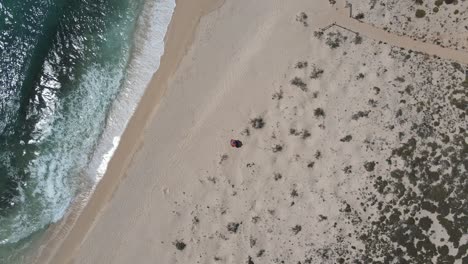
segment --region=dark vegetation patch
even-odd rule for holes
[[[321,108],[316,108],[314,111],[314,116],[318,118],[319,117],[325,117],[325,113],[323,109]]]
[[[283,97],[283,92],[284,91],[280,90],[279,91],[274,93],[272,97],[273,100],[278,100],[278,101],[282,99]]]
[[[277,181],[281,179],[282,178],[282,174],[278,173],[274,173],[274,180]]]
[[[272,147],[272,151],[275,153],[280,152],[283,150],[283,146],[281,144],[277,144]]]
[[[291,229],[294,234],[295,235],[296,235],[302,230],[302,226],[300,225],[296,225]]]
[[[237,233],[238,229],[240,225],[240,223],[233,222],[230,222],[229,224],[228,222],[227,229],[230,233]]]
[[[290,135],[299,136],[301,136],[302,139],[306,139],[311,136],[311,134],[308,130],[302,129],[304,130],[299,131],[293,128],[290,128],[290,132],[289,130]]]
[[[354,39],[354,44],[358,45],[362,43],[363,39],[361,35],[357,34],[356,35]]]
[[[265,123],[262,117],[257,117],[255,118],[250,120],[251,126],[256,129],[260,129],[264,127],[265,125]]]
[[[263,256],[265,252],[265,250],[264,249],[260,249],[256,255],[257,258],[259,258]]]
[[[335,49],[339,47],[343,42],[347,40],[347,37],[342,35],[340,32],[329,32],[325,41],[326,45],[328,45],[331,49]]]
[[[308,26],[308,21],[307,23],[308,17],[308,15],[304,12],[302,12],[296,16],[296,21],[300,22],[301,23],[306,27]]]
[[[417,9],[415,13],[416,18],[422,18],[426,16],[426,11],[421,9]]]
[[[367,118],[369,116],[370,110],[366,111],[359,111],[356,113],[352,115],[352,120],[357,120],[361,118]]]
[[[343,168],[345,179],[351,181],[364,177],[369,183],[362,186],[353,207],[345,201],[339,210],[342,220],[330,223],[330,230],[346,234],[333,236],[333,241],[329,244],[311,250],[299,263],[374,263],[378,264],[395,263],[409,264],[428,263],[468,263],[468,243],[464,237],[468,229],[468,180],[466,173],[468,166],[468,137],[466,121],[468,110],[468,90],[460,84],[465,78],[463,70],[466,66],[428,57],[418,53],[392,48],[390,54],[400,68],[407,67],[409,63],[419,62],[410,71],[397,70],[398,77],[384,86],[371,88],[373,100],[377,100],[382,93],[381,103],[378,108],[372,110],[374,125],[386,130],[390,135],[382,135],[377,132],[373,135],[375,140],[364,141],[367,152],[372,159],[361,164],[366,172],[364,176],[362,168],[355,170],[344,161]],[[365,246],[361,249],[352,244],[347,244],[347,237],[358,238]],[[365,109],[351,116],[354,121],[369,116],[370,112]],[[387,105],[385,98],[390,95],[398,97],[398,106]],[[434,85],[431,75],[434,71],[444,72]],[[346,143],[352,140],[352,135],[339,140]],[[325,216],[318,215],[318,221],[326,221]],[[373,107],[377,107],[376,101],[368,104]],[[353,225],[343,229],[343,223]],[[410,60],[404,59],[411,53]],[[399,109],[402,114],[394,115]],[[441,231],[441,236],[434,234]],[[428,2],[424,1],[423,9]],[[312,168],[314,163],[310,162]]]
[[[364,163],[364,167],[366,170],[366,171],[370,172],[374,171],[375,165],[376,163],[373,161],[369,161],[371,162],[366,162]]]
[[[311,72],[310,77],[312,79],[317,79],[321,77],[323,75],[324,71],[324,70],[316,66],[314,66]]]
[[[173,243],[177,250],[182,251],[186,248],[186,244],[182,241],[181,240],[177,240]]]
[[[395,136],[402,141],[398,145],[389,149],[387,159],[388,171],[372,177],[374,191],[362,195],[366,201],[361,204],[365,207],[371,207],[379,213],[370,218],[370,226],[363,226],[354,234],[366,245],[358,263],[467,263],[468,244],[462,238],[468,231],[468,179],[465,172],[468,167],[468,149],[466,125],[466,92],[460,91],[459,79],[449,76],[438,82],[447,82],[451,84],[444,87],[423,83],[414,82],[401,90],[399,102],[406,102],[400,106],[408,123],[400,123],[396,125]],[[462,73],[456,68],[464,68],[455,64],[427,61],[423,64],[419,64],[417,74],[430,74],[434,69]],[[435,240],[434,232],[439,232],[438,227],[443,227],[442,235],[445,232],[449,239]],[[381,120],[379,126],[390,127],[392,120]],[[375,172],[373,167],[367,161],[363,167],[370,172]],[[364,112],[356,114],[356,119],[368,115]],[[402,83],[406,81],[402,78],[396,78],[397,82]],[[378,146],[383,149],[391,147],[383,144]],[[459,103],[454,102],[454,98],[459,101]],[[407,55],[402,54],[400,59]],[[397,119],[402,120],[400,115]],[[371,147],[376,148],[368,142]]]
[[[302,69],[307,67],[308,66],[308,62],[306,61],[300,61],[296,63],[295,68]]]
[[[351,135],[347,135],[339,140],[342,142],[350,142],[352,140],[352,136]]]
[[[307,84],[305,83],[304,82],[301,78],[297,77],[296,77],[291,80],[291,84],[298,87],[299,88],[303,91],[307,91],[308,90],[307,88]]]

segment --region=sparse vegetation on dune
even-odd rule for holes
[[[314,65],[310,75],[311,80],[312,79],[317,79],[321,77],[323,75],[324,71],[324,70]]]
[[[321,108],[316,108],[314,111],[315,118],[316,117],[325,117],[325,113],[323,109]]]
[[[296,77],[291,80],[291,84],[298,87],[303,91],[307,91],[307,85],[301,78],[297,77]]]
[[[308,62],[306,61],[300,61],[296,63],[295,68],[302,69],[307,67],[308,66]]]
[[[426,11],[422,10],[423,9],[419,9],[417,10],[416,11],[415,16],[418,18],[422,18],[426,16]]]
[[[296,17],[296,21],[297,21],[303,24],[303,26],[307,27],[308,25],[308,21],[307,23],[308,15],[304,12],[299,13]]]
[[[257,117],[255,118],[250,120],[251,126],[256,129],[260,129],[264,127],[265,125],[265,123],[262,117]]]

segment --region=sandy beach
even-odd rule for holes
[[[83,212],[62,229],[64,236],[43,247],[38,263],[368,263],[467,263],[468,234],[467,229],[466,165],[467,127],[466,89],[463,85],[468,54],[385,31],[351,19],[343,1],[233,1],[199,0],[187,2],[179,1],[166,40],[166,50],[162,62],[127,129],[103,179]],[[242,140],[242,148],[230,147],[230,139]]]

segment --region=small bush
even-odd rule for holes
[[[352,115],[352,120],[357,120],[361,118],[367,118],[369,116],[370,110],[366,111],[359,111],[356,113]]]
[[[279,91],[273,94],[272,99],[275,100],[281,100],[283,97],[283,92],[284,91],[280,90]]]
[[[303,91],[307,91],[307,85],[303,82],[301,78],[297,77],[295,77],[295,78],[291,80],[291,84],[298,87]]]
[[[365,17],[363,13],[358,13],[355,17],[355,19],[360,20],[364,19],[364,17]]]
[[[258,129],[259,129],[263,128],[265,124],[264,120],[260,117],[256,117],[258,118],[251,119],[250,122],[253,128]]]
[[[302,229],[303,228],[299,225],[297,225],[295,226],[291,229],[294,234],[297,235]]]
[[[395,81],[402,82],[400,83],[405,82],[405,79],[404,78],[399,76],[400,77],[395,78]]]
[[[350,142],[352,140],[352,136],[350,135],[348,135],[339,140],[342,142]]]
[[[297,61],[295,68],[301,69],[306,67],[308,66],[308,62],[306,61],[299,61],[298,63]]]
[[[416,18],[421,18],[425,17],[426,13],[426,11],[419,9],[417,9],[415,14]]]
[[[282,177],[283,176],[279,173],[274,173],[274,180],[277,181],[281,179]]]
[[[314,67],[310,75],[310,78],[313,79],[317,79],[321,77],[323,75],[324,71],[324,70],[315,66]]]
[[[439,7],[442,5],[443,5],[443,0],[436,0],[435,3],[436,6]]]
[[[357,34],[354,40],[354,44],[361,44],[363,40],[363,38],[358,34]]]
[[[315,154],[315,158],[318,159],[320,159],[322,155],[320,151],[317,151]]]
[[[314,115],[317,117],[324,117],[325,115],[325,113],[323,109],[322,108],[318,108],[314,110]]]
[[[299,132],[295,129],[294,128],[290,128],[290,135],[295,135],[296,136],[300,135],[300,132]]]
[[[333,39],[329,38],[328,40],[327,38],[326,44],[332,49],[338,48],[340,45],[340,43],[339,39]]]
[[[376,163],[373,161],[369,162],[365,162],[364,164],[364,167],[366,171],[370,172],[374,171],[374,170]]]
[[[321,31],[314,31],[314,37],[318,38],[316,39],[321,39],[322,38],[324,33]]]
[[[186,244],[182,241],[176,240],[178,241],[176,241],[173,243],[177,249],[181,251],[185,249],[186,248]]]
[[[238,229],[240,225],[240,223],[230,222],[229,224],[228,222],[227,229],[230,233],[237,233]]]
[[[279,144],[278,144],[274,146],[273,146],[272,150],[274,153],[281,152],[283,150],[283,146]]]
[[[304,26],[308,26],[308,22],[307,21],[308,17],[306,13],[305,12],[301,12],[300,14],[296,16],[296,21],[303,23]]]

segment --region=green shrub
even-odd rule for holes
[[[443,4],[443,0],[436,0],[435,3],[435,5],[439,7],[440,6]]]
[[[419,9],[417,10],[416,11],[415,15],[417,18],[421,18],[425,17],[426,13],[424,10]]]
[[[433,10],[434,13],[436,13],[440,10],[439,9],[438,7],[434,7]]]

